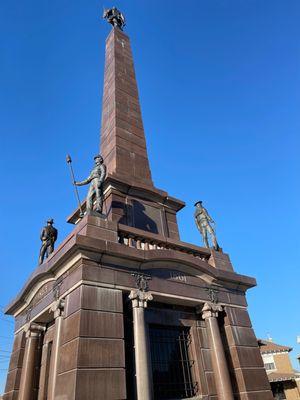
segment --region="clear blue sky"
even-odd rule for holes
[[[256,277],[259,285],[248,293],[249,310],[257,336],[265,338],[269,332],[275,341],[295,348],[293,355],[300,352],[295,336],[300,334],[299,299],[299,189],[300,15],[300,0],[187,0],[134,0],[128,1],[64,0],[40,1],[2,0],[0,8],[0,33],[1,193],[1,278],[0,305],[4,306],[18,291],[36,265],[40,245],[39,232],[48,216],[54,217],[61,241],[73,228],[64,221],[76,205],[65,160],[66,152],[72,155],[77,178],[83,178],[88,173],[99,142],[105,39],[111,27],[100,19],[103,8],[116,4],[127,17],[127,32],[131,38],[151,166],[156,186],[185,201],[187,205],[178,215],[182,240],[200,244],[200,238],[193,221],[193,203],[201,198],[216,221],[219,240],[224,250],[229,253],[237,272]],[[7,356],[11,346],[12,323],[1,313],[0,322],[0,393],[3,388]],[[83,198],[86,189],[82,188],[80,193]]]

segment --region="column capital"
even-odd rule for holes
[[[152,300],[153,298],[151,292],[148,292],[137,289],[130,291],[129,299],[131,299],[133,308],[146,308],[147,306],[147,302]]]
[[[223,311],[223,307],[219,304],[218,303],[206,302],[201,310],[200,307],[197,311],[202,314],[202,318],[205,320],[208,318],[213,318],[211,317],[217,318],[219,312]]]
[[[65,304],[65,300],[63,299],[59,299],[61,300],[57,300],[53,303],[52,304],[49,310],[49,313],[53,312],[54,314],[54,318],[56,319],[58,317],[62,316],[62,314],[64,310]]]
[[[26,335],[26,338],[33,337],[37,337],[43,332],[46,330],[46,327],[42,325],[32,322],[27,324],[26,324],[24,328],[24,331]]]

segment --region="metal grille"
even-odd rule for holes
[[[166,399],[177,399],[190,397],[195,395],[197,383],[192,380],[191,368],[194,362],[189,359],[189,348],[191,341],[188,329],[180,327],[166,327],[150,325],[150,340],[154,395],[155,400]]]

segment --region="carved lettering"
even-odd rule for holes
[[[41,301],[52,289],[53,283],[51,282],[49,282],[47,283],[41,287],[33,298],[30,304],[31,306],[31,307],[35,305]]]
[[[187,281],[187,277],[183,274],[179,272],[175,271],[170,271],[170,279],[175,280],[186,283]]]

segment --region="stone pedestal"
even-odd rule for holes
[[[135,361],[136,375],[136,384],[137,400],[152,400],[151,379],[151,371],[149,347],[148,344],[147,329],[145,321],[145,310],[148,301],[153,299],[151,293],[138,290],[132,290],[129,297],[132,301],[133,312],[134,334]]]
[[[227,271],[231,271],[233,272],[234,270],[229,257],[228,254],[226,254],[221,251],[217,251],[213,249],[211,249],[211,256],[209,260],[209,264],[215,268]]]

